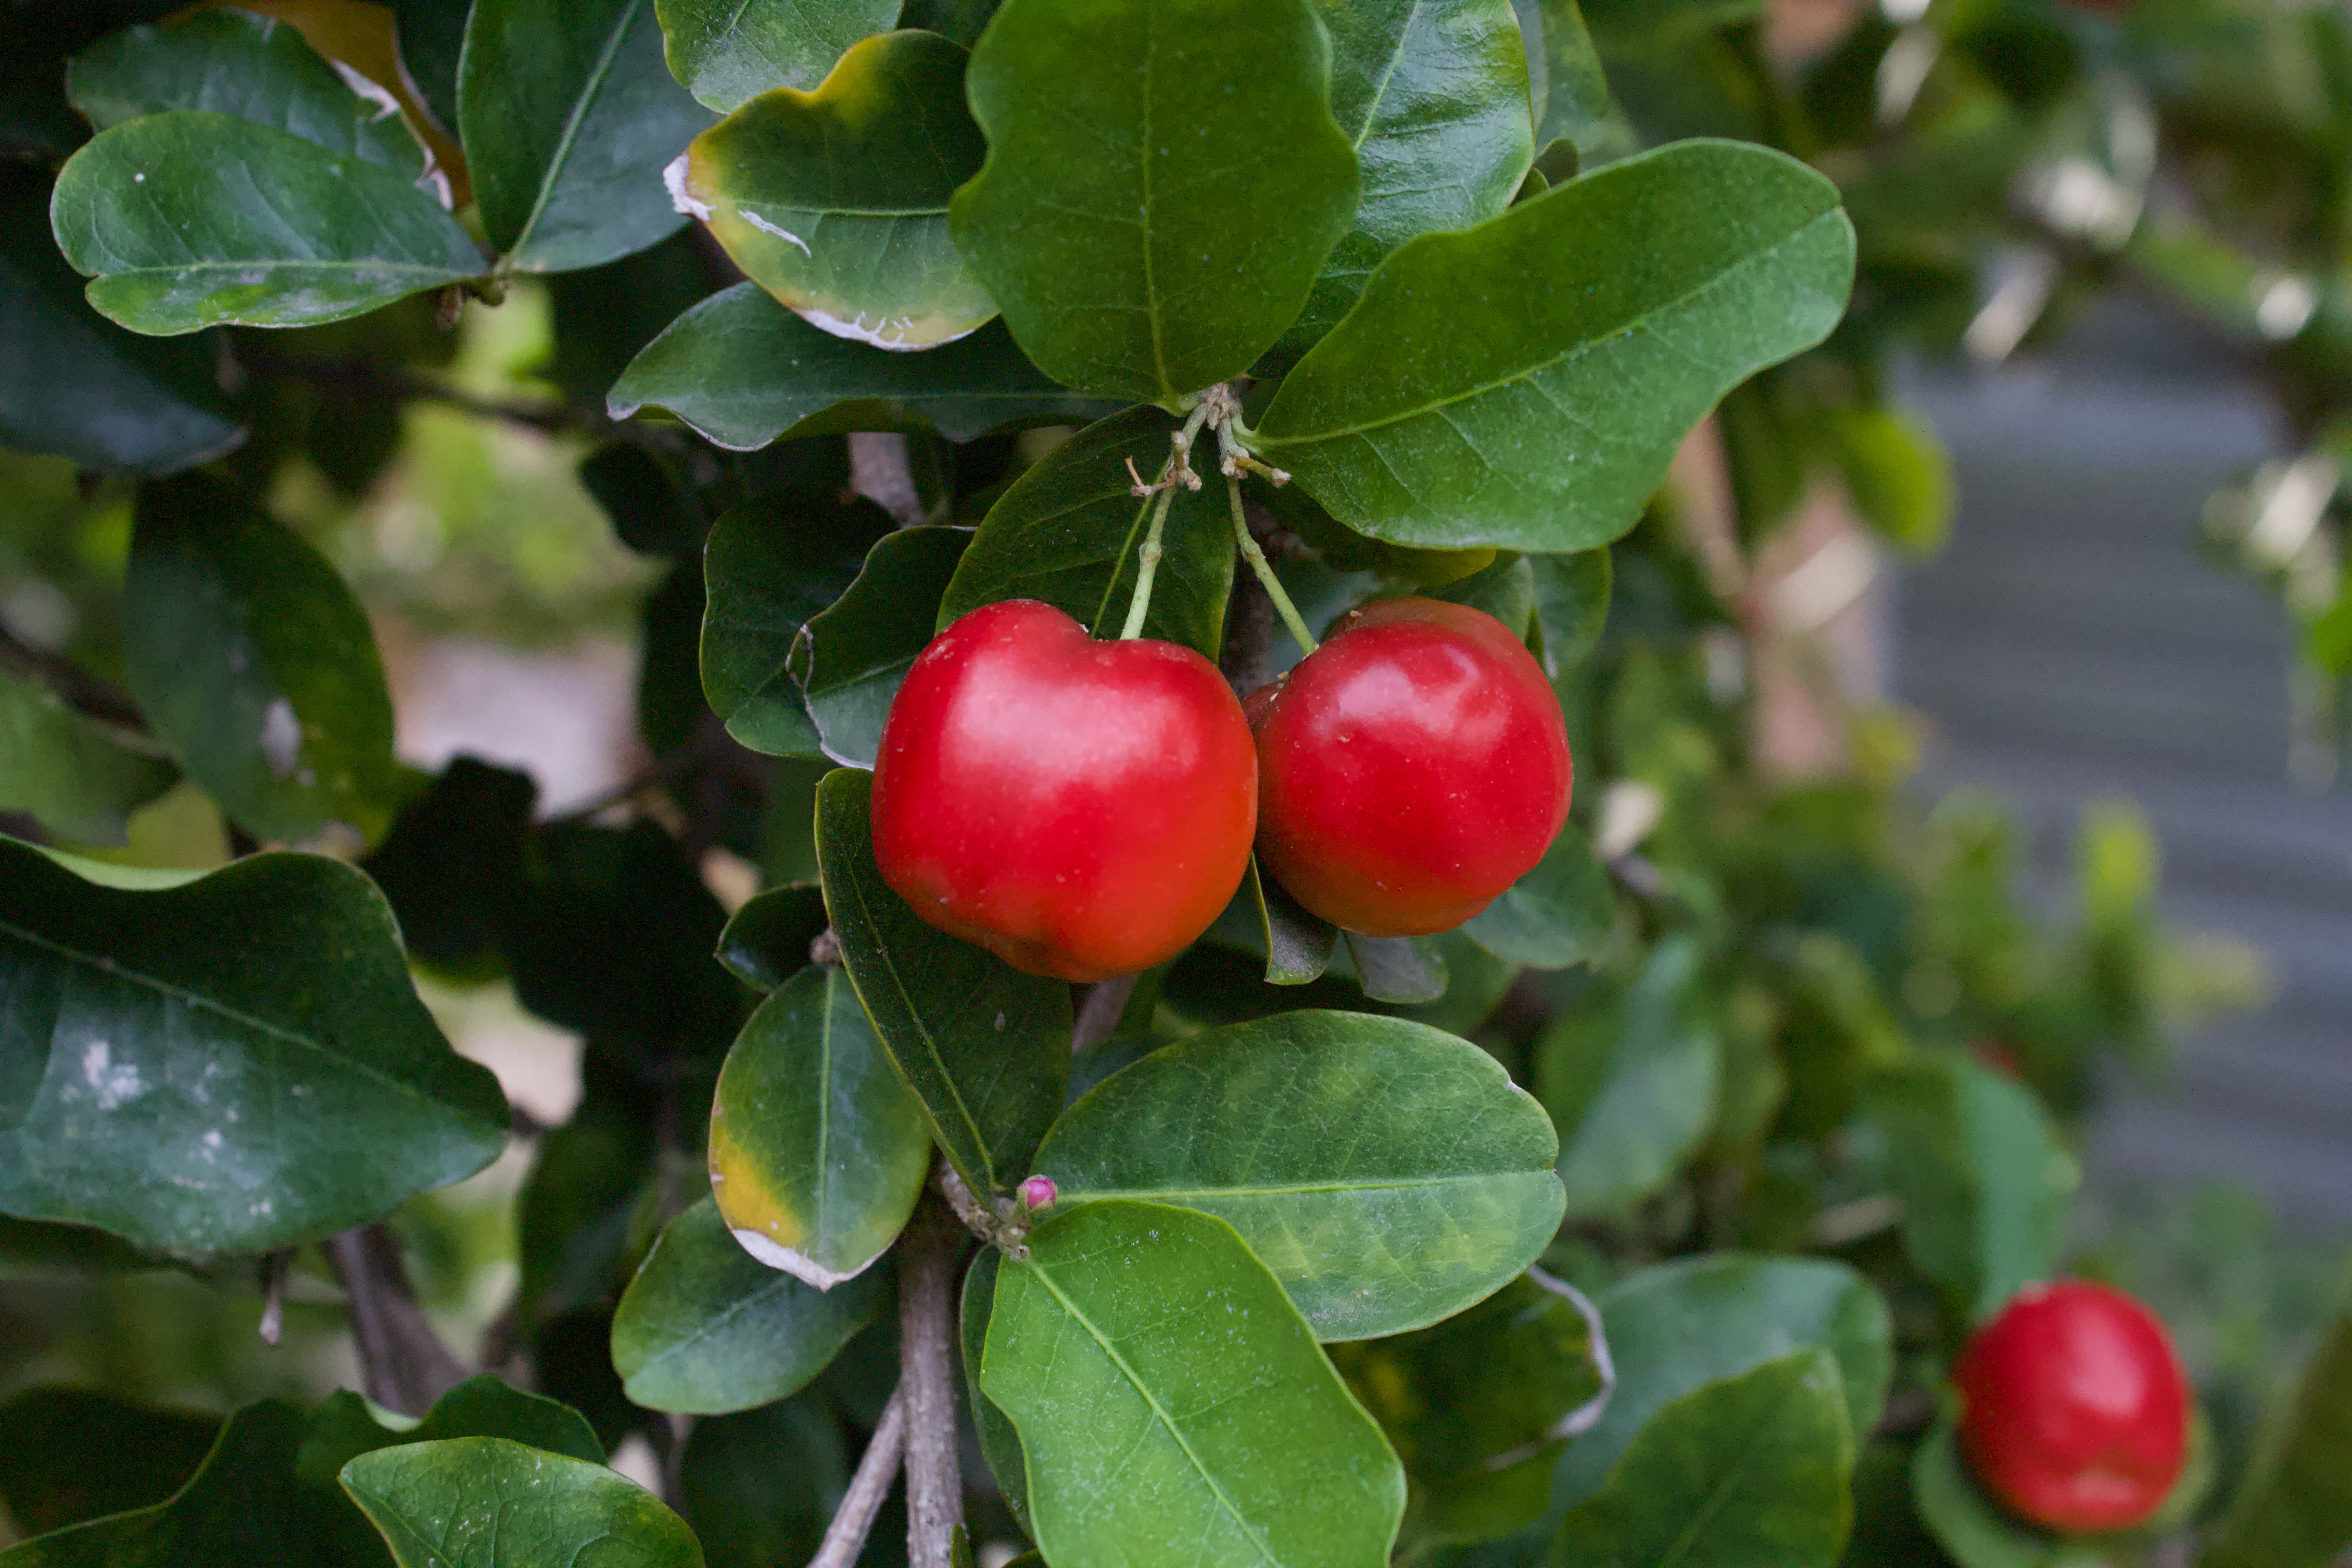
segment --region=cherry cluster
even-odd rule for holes
[[[968,613],[942,632],[914,662],[888,715],[874,773],[874,848],[883,878],[925,920],[1031,973],[1087,982],[1140,972],[1171,959],[1206,931],[1237,892],[1252,855],[1307,911],[1361,935],[1434,934],[1474,916],[1540,861],[1567,818],[1573,772],[1559,700],[1527,647],[1492,616],[1460,605],[1411,596],[1375,601],[1349,616],[1285,678],[1239,700],[1213,664],[1192,649],[1156,639],[1097,640],[1063,611],[1032,600],[1002,601]]]

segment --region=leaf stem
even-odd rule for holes
[[[1238,477],[1228,475],[1225,481],[1236,539],[1243,552],[1276,609],[1303,653],[1314,653],[1318,644],[1281,584],[1247,524]]]
[[[860,1555],[878,1510],[888,1494],[904,1454],[907,1415],[903,1384],[887,1401],[856,1469],[809,1568],[851,1568]]]
[[[1162,557],[1164,524],[1175,493],[1172,482],[1160,490],[1152,501],[1150,523],[1138,556],[1138,579],[1119,639],[1128,640],[1140,637],[1147,616],[1158,566]]]

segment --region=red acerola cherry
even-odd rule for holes
[[[882,878],[926,921],[1033,973],[1088,982],[1142,971],[1172,957],[1210,926],[1233,897],[1246,868],[1255,820],[1256,765],[1249,727],[1227,683],[1210,661],[1187,647],[1159,640],[1096,641],[1065,612],[1034,600],[989,604],[959,618],[915,659],[887,718],[872,784],[873,846]]]
[[[2163,1324],[2136,1300],[2102,1285],[2070,1281],[2024,1289],[1969,1343],[1953,1374],[1965,1403],[1958,1430],[1962,1449],[1978,1477],[2002,1503],[2029,1521],[2063,1532],[2091,1533],[2128,1528],[2148,1520],[2170,1494],[2185,1463],[2190,1397],[2183,1372]]]
[[[1379,600],[1348,616],[1281,683],[1253,692],[1246,706],[1256,733],[1259,761],[1259,854],[1265,867],[1306,909],[1344,928],[1371,936],[1424,935],[1448,930],[1476,914],[1539,861],[1566,821],[1572,784],[1571,763],[1560,706],[1535,658],[1498,620],[1468,606],[1415,597]]]

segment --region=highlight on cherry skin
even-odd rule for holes
[[[1064,611],[1034,600],[1009,600],[972,609],[939,635],[914,661],[887,718],[872,783],[874,851],[883,879],[922,919],[1028,973],[1086,983],[1143,971],[1172,957],[1205,931],[1233,898],[1247,868],[1257,810],[1256,755],[1246,719],[1222,673],[1196,650],[1157,639],[1097,640]]]
[[[2022,1289],[1969,1342],[1953,1373],[1964,1403],[1958,1431],[1962,1454],[1985,1489],[2007,1509],[2032,1523],[2066,1534],[2126,1530],[2148,1521],[2170,1496],[2186,1463],[2191,1395],[2165,1325],[2136,1299],[2103,1285],[2072,1280]]]
[[[1259,763],[1258,855],[1263,867],[1308,910],[1341,927],[1374,937],[1422,936],[1449,930],[1477,914],[1540,861],[1567,820],[1574,777],[1563,716],[1550,684],[1521,640],[1495,617],[1472,607],[1418,596],[1377,600],[1348,615],[1283,680],[1252,693],[1244,705],[1256,737]]]

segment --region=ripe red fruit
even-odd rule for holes
[[[1167,960],[1199,936],[1225,908],[1245,871],[1255,821],[1256,766],[1249,727],[1223,677],[1196,651],[1160,640],[1097,641],[1063,611],[1032,600],[989,604],[959,618],[915,659],[887,718],[872,788],[874,848],[883,879],[925,920],[1029,973],[1087,982],[1139,972]]]
[[[2065,1533],[2089,1533],[2128,1528],[2147,1520],[2170,1494],[2186,1460],[2189,1396],[2186,1379],[2163,1324],[2136,1300],[2102,1285],[2070,1281],[2022,1289],[1969,1344],[1953,1374],[1965,1403],[1959,1427],[1960,1446],[1977,1475],[2002,1503],[2029,1521]]]
[[[1567,819],[1573,771],[1559,705],[1540,668],[1522,643],[1490,615],[1459,605],[1411,596],[1377,601],[1348,616],[1281,683],[1253,692],[1246,706],[1258,741],[1260,858],[1264,866],[1306,909],[1339,926],[1371,936],[1423,935],[1448,930],[1476,914],[1539,861]]]

